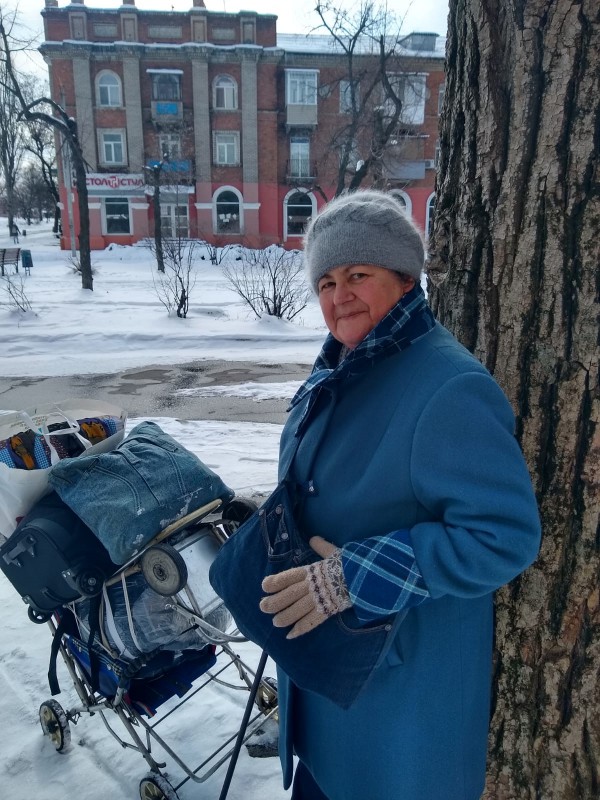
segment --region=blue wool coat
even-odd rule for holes
[[[320,535],[338,545],[404,528],[409,529],[411,544],[431,598],[408,612],[390,651],[354,704],[346,711],[314,693],[300,691],[279,671],[280,747],[285,787],[291,783],[293,750],[302,759],[329,800],[477,800],[484,787],[489,712],[493,623],[493,591],[515,577],[536,558],[540,537],[539,517],[528,472],[514,435],[514,417],[507,399],[485,368],[439,324],[410,347],[387,357],[360,376],[347,378],[324,395],[317,414],[302,435],[292,470],[297,481],[313,481],[316,492],[305,499],[299,525],[305,536]],[[282,454],[290,447],[305,409],[302,402],[292,410],[282,435]]]

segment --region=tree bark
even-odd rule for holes
[[[600,291],[600,199],[598,165],[600,149],[600,16],[598,0],[450,0],[446,91],[441,133],[441,157],[430,270],[432,304],[440,320],[487,365],[508,394],[517,416],[517,434],[530,468],[544,525],[540,558],[525,574],[497,594],[494,699],[486,799],[491,800],[589,800],[600,797],[600,428],[598,299]]]

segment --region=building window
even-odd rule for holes
[[[438,117],[442,112],[443,104],[445,93],[445,83],[442,83],[439,88],[438,93]]]
[[[237,84],[234,79],[225,75],[216,77],[213,86],[213,105],[215,109],[230,110],[237,109],[238,102],[237,97]]]
[[[105,220],[105,228],[107,234],[131,234],[129,210],[129,203],[127,198],[107,198],[104,200]]]
[[[317,85],[318,71],[314,70],[286,70],[286,105],[317,105]]]
[[[397,189],[392,189],[389,193],[402,205],[406,212],[407,216],[412,217],[412,203],[410,197],[403,190]]]
[[[179,74],[167,73],[152,73],[152,99],[155,101],[179,101],[181,98],[181,82]]]
[[[299,178],[306,178],[311,176],[310,161],[310,141],[308,137],[304,136],[293,136],[290,140],[290,166],[289,173],[290,177]]]
[[[216,209],[216,232],[222,234],[237,234],[241,233],[240,203],[240,197],[232,190],[223,190],[215,197]]]
[[[165,157],[171,160],[177,160],[181,159],[181,136],[177,133],[163,133],[159,135],[159,152],[158,154],[161,159]]]
[[[346,80],[341,80],[339,86],[339,109],[340,113],[349,114],[353,112],[352,101],[353,85],[356,107],[359,108],[359,84],[357,80],[353,82]]]
[[[286,198],[284,206],[284,213],[286,221],[286,226],[287,236],[303,236],[306,226],[315,211],[314,206],[314,199],[310,193],[297,191],[292,193]]]
[[[427,94],[426,75],[420,74],[405,74],[399,75],[395,74],[388,77],[395,94],[400,98],[402,105],[400,116],[400,123],[414,125],[420,125],[424,123],[425,102]],[[395,105],[392,99],[386,96],[384,100],[384,114],[388,117],[393,116]]]
[[[122,106],[121,83],[117,75],[111,72],[103,72],[98,76],[97,83],[97,101],[99,106],[106,107],[118,107]]]
[[[125,142],[124,131],[113,131],[99,130],[100,148],[100,160],[103,165],[124,165],[126,162],[124,140]]]
[[[189,217],[187,204],[165,203],[161,203],[160,212],[161,210],[161,229],[164,236],[170,238],[188,238],[189,234]]]
[[[214,163],[218,165],[225,165],[230,166],[235,165],[239,165],[240,161],[239,156],[239,132],[214,132]]]
[[[433,228],[435,212],[436,197],[435,194],[431,194],[427,201],[426,210],[426,231],[428,239],[431,236]]]

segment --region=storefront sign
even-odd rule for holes
[[[112,191],[125,192],[143,189],[145,185],[144,175],[138,174],[115,174],[91,173],[86,176],[87,187],[90,191],[96,194],[100,191],[104,191],[108,190]]]

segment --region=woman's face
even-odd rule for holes
[[[372,265],[350,265],[333,268],[319,280],[318,287],[319,302],[327,326],[334,337],[349,348],[354,349],[404,295],[414,287],[415,281],[411,278],[406,278],[391,270]]]

